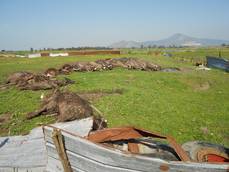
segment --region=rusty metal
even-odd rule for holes
[[[206,158],[208,162],[223,162],[221,163],[229,162],[229,160],[221,156],[220,156],[213,154],[209,154],[205,156],[207,157]]]
[[[129,142],[128,145],[128,151],[132,153],[138,154],[139,152],[139,148],[137,143],[133,143]]]
[[[168,171],[169,170],[169,166],[167,164],[164,164],[160,165],[160,170],[163,171]]]
[[[187,154],[182,148],[175,140],[175,139],[169,136],[164,136],[160,134],[137,128],[133,127],[124,127],[120,128],[116,128],[106,129],[90,133],[87,139],[93,142],[100,143],[110,141],[126,140],[135,139],[143,137],[153,137],[167,140],[171,146],[175,151],[179,157],[182,161],[191,161],[191,160]],[[137,144],[133,145],[130,144],[130,147],[128,147],[129,150],[135,152],[133,153],[138,152]]]
[[[226,153],[215,150],[217,149],[209,148],[203,148],[205,149],[200,149],[197,153],[197,158],[198,162],[216,162],[220,163],[221,162],[226,163],[224,162],[229,162],[229,157]]]
[[[107,141],[113,141],[122,140],[135,139],[143,137],[153,137],[162,139],[166,139],[175,151],[179,157],[182,161],[192,161],[188,156],[187,154],[182,148],[175,140],[175,139],[169,136],[164,136],[158,133],[145,130],[133,127],[120,127],[122,128],[117,128],[105,129],[94,132],[92,132],[86,137],[82,137],[73,133],[70,132],[63,129],[60,130],[62,131],[69,134],[73,136],[79,137],[83,139],[86,139],[102,146],[106,146],[100,143]],[[134,152],[132,153],[137,152],[136,146],[134,149],[128,147],[129,151],[130,150]],[[46,126],[50,127],[54,129],[59,129],[59,128],[49,125],[45,125],[42,127]]]
[[[166,137],[166,138],[171,146],[175,151],[179,157],[182,161],[191,161],[191,160],[187,154],[183,149],[176,141],[173,137],[169,136]]]
[[[89,140],[93,142],[101,143],[103,142],[112,141],[123,140],[134,139],[142,137],[143,136],[132,128],[130,127],[124,127],[122,128],[118,128],[106,129],[94,132],[89,134],[90,135],[86,138]]]

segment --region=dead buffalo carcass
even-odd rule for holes
[[[22,83],[29,80],[33,78],[33,74],[29,72],[25,72],[23,71],[21,72],[17,72],[11,75],[7,78],[6,84],[10,84],[15,85]]]
[[[75,62],[77,63],[70,64],[66,64],[62,66],[59,70],[59,73],[62,74],[70,74],[70,73],[75,71],[76,72],[83,72],[96,71],[100,71],[102,69],[102,65],[99,64],[95,62]]]
[[[94,71],[98,71],[102,70],[102,65],[99,64],[95,62],[77,62],[73,64],[72,63],[73,69],[74,71],[85,72]]]
[[[161,69],[161,67],[160,66],[147,61],[145,61],[141,59],[133,58],[129,58],[125,63],[125,65],[128,67],[126,68],[139,70],[150,71],[157,71]]]
[[[62,74],[69,74],[72,72],[83,72],[96,71],[111,70],[116,67],[138,70],[151,71],[156,71],[161,70],[161,67],[159,65],[137,58],[132,58],[122,57],[124,58],[103,59],[97,60],[94,62],[78,62],[71,64],[66,64],[62,66],[59,70],[59,73]]]
[[[114,66],[110,63],[110,60],[112,59],[106,59],[102,60],[99,60],[95,61],[95,63],[100,64],[102,66],[102,70],[112,70]]]
[[[109,60],[109,63],[113,65],[115,67],[119,67],[128,68],[127,64],[126,64],[129,58],[124,57],[122,58],[114,58]]]
[[[60,72],[56,69],[54,68],[51,68],[47,69],[44,73],[46,76],[51,77],[56,77],[59,73]]]
[[[71,73],[72,71],[73,73],[73,65],[69,64],[65,64],[58,70],[59,72],[59,74],[65,74],[66,75]]]
[[[107,59],[103,60],[103,63],[106,63],[114,67],[120,67],[124,68],[137,70],[152,71],[157,71],[161,69],[161,67],[160,66],[147,61],[141,60],[143,59],[133,58],[129,58],[125,57],[123,58],[119,58]]]
[[[48,76],[44,74],[35,74],[28,72],[18,72],[9,76],[6,82],[6,85],[15,85],[18,89],[23,90],[45,90],[49,89],[56,88],[70,84],[74,83],[74,81],[72,81],[69,79],[65,78],[62,80],[58,80],[55,78],[51,78]]]
[[[94,116],[94,126],[98,126],[98,127],[102,128],[106,126],[105,120],[103,120],[100,116],[96,116],[93,114],[93,110],[88,101],[87,101],[83,99],[75,93],[69,92],[62,92],[58,90],[56,90],[51,94],[46,96],[43,100],[43,102],[39,110],[27,114],[27,119],[29,119],[42,115],[54,114],[59,122],[71,121],[73,120],[85,118],[92,116]]]

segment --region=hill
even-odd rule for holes
[[[227,40],[212,39],[202,38],[197,38],[188,36],[183,34],[177,33],[165,39],[163,39],[155,41],[147,41],[143,42],[129,41],[122,41],[115,43],[109,46],[112,48],[139,48],[143,45],[145,47],[157,45],[155,46],[217,46],[223,44],[223,43],[228,44],[229,44],[229,41]]]

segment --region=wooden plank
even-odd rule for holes
[[[27,168],[20,168],[6,167],[0,167],[0,172],[44,172],[45,171],[45,167],[41,167]]]
[[[48,156],[48,160],[46,168],[46,171],[51,172],[63,172],[64,170],[62,165],[60,161],[51,157],[52,156]]]
[[[38,138],[40,139],[30,139],[24,138],[21,140],[13,139],[9,139],[8,144],[4,145],[5,146],[0,149],[0,167],[16,167],[27,168],[31,167],[44,166],[45,168],[46,162],[46,157],[45,144],[44,139]]]
[[[29,135],[21,136],[0,137],[0,172],[5,171],[34,171],[39,172],[44,170],[34,170],[37,169],[45,169],[47,162],[47,156],[44,138],[42,127],[39,127],[32,130]],[[78,134],[82,136],[87,136],[93,125],[93,117],[88,118],[69,122],[52,124],[54,126],[59,127]]]
[[[0,137],[0,169],[1,167],[24,168],[28,168],[40,166],[46,166],[47,160],[45,144],[43,132],[42,127],[39,127],[32,130],[29,135],[22,136],[18,136]],[[52,125],[78,134],[82,136],[87,136],[93,125],[93,119],[94,118],[90,117],[85,119],[72,121],[71,122],[59,123],[54,124]]]
[[[104,164],[100,162],[98,162],[74,153],[69,151],[67,151],[68,156],[70,163],[73,168],[84,169],[85,171],[92,172],[90,171],[97,172],[144,172],[142,171],[132,170],[124,168],[116,167]],[[54,146],[52,144],[48,144],[47,149],[48,147],[48,151],[49,157],[51,157],[55,159],[57,159],[59,158]]]
[[[54,129],[54,131],[52,135],[52,138],[55,145],[55,151],[56,149],[59,157],[59,159],[60,159],[65,172],[72,172],[72,170],[69,162],[68,159],[65,149],[64,143],[63,142],[63,138],[59,129]]]
[[[190,163],[186,162],[188,163],[181,162],[177,162],[173,161],[175,162],[169,162],[169,166],[171,170],[174,169],[175,169],[176,172],[184,171],[185,172],[228,172],[227,170],[229,166],[227,165],[214,164],[198,163],[194,163],[188,162]]]
[[[45,168],[47,162],[46,161],[46,157],[47,157],[45,148],[45,144],[43,132],[41,127],[32,130],[29,135],[21,136],[14,136],[4,137],[0,138],[0,142],[2,142],[0,150],[0,171],[5,168],[10,169],[14,169],[18,171],[25,171],[31,169]]]
[[[93,117],[88,117],[90,118],[86,118],[78,120],[67,122],[52,124],[52,126],[63,129],[76,134],[83,137],[83,136],[87,136],[90,131],[92,130],[93,124]]]
[[[91,171],[96,172],[108,172],[106,171],[113,172],[144,172],[144,167],[142,167],[142,170],[133,170],[125,168],[117,167],[104,164],[105,163],[98,162],[74,153],[69,151],[67,151],[68,157],[71,165],[75,168],[77,168],[77,167],[89,172]],[[157,172],[164,171],[161,169],[168,169],[168,171],[174,172],[178,172],[182,171],[189,172],[199,171],[208,172],[220,172],[225,171],[227,170],[217,169],[213,169],[207,168],[206,164],[200,164],[202,165],[201,168],[195,168],[195,166],[196,165],[187,163],[186,166],[183,166],[181,162],[179,166],[176,162],[176,164],[168,164],[170,165],[164,164],[160,164],[160,168],[156,168],[153,166],[152,165],[151,172]],[[58,156],[56,151],[54,147],[54,145],[48,143],[47,148],[48,152],[48,156],[53,158],[58,159]]]
[[[45,170],[45,168],[27,168],[23,169],[21,168],[16,169],[19,170],[16,172],[44,172]]]
[[[123,154],[121,151],[108,149],[101,146],[93,143],[87,140],[72,136],[66,133],[62,132],[63,137],[64,135],[65,146],[66,150],[69,150],[82,156],[88,157],[93,160],[105,163],[105,164],[118,167],[123,167],[128,169],[141,170],[142,170],[142,166],[143,167],[145,171],[150,172],[152,171],[152,167],[159,169],[160,165],[161,164],[157,162],[166,163],[166,161],[158,159],[155,159],[155,161],[152,161],[152,159],[148,157],[144,157],[131,154]],[[45,137],[48,142],[53,144],[53,142],[50,136],[51,136],[51,130],[45,130]]]
[[[13,170],[15,169],[11,167],[11,168],[4,167],[0,167],[0,172],[16,172]]]
[[[63,169],[62,165],[60,161],[54,158],[50,157],[48,157],[48,162],[47,166],[45,170],[47,172],[64,172]],[[78,168],[72,167],[73,172],[87,172]]]
[[[203,171],[207,172],[212,171],[216,172],[217,171],[226,171],[228,165],[203,164],[197,163],[170,162],[159,159],[124,153],[120,151],[106,148],[100,145],[91,142],[85,139],[79,138],[81,137],[76,137],[62,131],[64,137],[65,145],[67,151],[78,155],[79,156],[86,157],[90,160],[102,163],[109,166],[129,169],[148,172],[157,171],[161,168],[165,167],[170,169],[170,171],[178,171],[183,170],[188,172],[199,171]],[[46,145],[49,146],[49,142],[53,144],[51,137],[52,128],[45,128],[45,137],[48,142]]]

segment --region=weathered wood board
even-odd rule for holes
[[[93,143],[83,138],[74,136],[68,133],[62,132],[63,137],[65,145],[67,155],[71,165],[74,170],[78,170],[90,172],[156,172],[163,171],[182,172],[180,171],[189,172],[193,172],[197,171],[204,172],[226,172],[229,167],[228,165],[211,164],[184,162],[168,162],[160,159],[131,154],[120,151],[115,149],[107,148],[101,145]],[[52,140],[51,135],[53,129],[49,127],[45,127],[44,131],[48,156],[53,160],[54,158],[58,162],[59,158]],[[61,170],[61,162],[55,165]],[[53,165],[53,161],[48,161],[48,168],[50,163]]]
[[[0,172],[12,172],[10,171],[17,172],[28,172],[26,171],[33,172],[42,172],[46,169],[47,161],[47,153],[45,145],[44,136],[43,131],[41,127],[32,130],[29,135],[24,136],[20,136],[0,137]],[[63,129],[64,129],[77,134],[81,136],[86,136],[92,128],[93,122],[93,118],[89,118],[81,120],[63,123],[58,123],[51,125]]]

